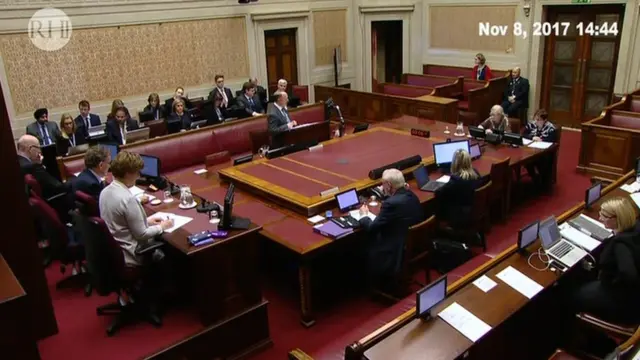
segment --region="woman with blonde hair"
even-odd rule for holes
[[[462,227],[467,225],[470,219],[473,202],[473,197],[475,189],[480,185],[480,177],[478,172],[473,168],[470,154],[465,150],[459,149],[454,153],[451,168],[451,173],[449,181],[435,192],[438,209],[437,215],[439,219],[445,221],[453,227]]]
[[[68,112],[61,115],[60,126],[60,135],[56,142],[57,152],[59,156],[66,156],[71,148],[86,144],[87,142],[84,136],[83,129],[77,126],[72,116]]]
[[[494,132],[499,133],[510,132],[510,126],[509,121],[506,115],[505,116],[504,109],[499,105],[494,105],[490,111],[490,116],[485,120],[477,127],[484,129],[487,134],[490,134]]]
[[[179,128],[188,130],[192,122],[190,114],[186,112],[185,103],[182,99],[178,99],[173,102],[172,107],[172,111],[167,120],[167,127],[171,133],[171,129],[175,129]],[[181,124],[177,125],[171,126],[171,124]]]
[[[628,199],[619,197],[605,201],[601,206],[599,214],[600,220],[606,228],[613,231],[613,236],[605,241],[598,263],[598,279],[581,286],[576,295],[577,311],[591,314],[601,318],[606,321],[625,324],[636,325],[640,322],[640,262],[640,225],[637,220],[636,211]]]

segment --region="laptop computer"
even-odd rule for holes
[[[482,154],[480,145],[477,142],[476,144],[472,144],[470,147],[470,155],[473,161],[474,160],[480,158]]]
[[[543,248],[549,257],[563,265],[569,268],[573,266],[587,255],[586,251],[573,244],[562,237],[555,217],[552,216],[540,224],[539,229],[539,234]]]
[[[413,175],[416,180],[418,187],[421,191],[425,191],[434,192],[439,188],[445,185],[444,183],[429,179],[427,168],[421,165],[413,171]]]
[[[93,126],[92,127],[88,129],[88,133],[89,137],[93,137],[103,135],[105,132],[106,123],[104,123],[99,125]]]

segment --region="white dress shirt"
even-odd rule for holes
[[[105,222],[115,240],[119,243],[124,253],[126,266],[137,266],[142,264],[142,259],[134,254],[139,243],[144,243],[161,234],[163,231],[160,225],[148,226],[146,214],[141,204],[124,184],[114,179],[100,194],[99,203],[101,217]]]

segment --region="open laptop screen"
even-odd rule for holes
[[[458,150],[462,149],[469,152],[469,140],[463,140],[461,141],[455,141],[435,144],[433,145],[434,153],[434,158],[437,165],[449,164],[452,163],[454,153]]]
[[[538,238],[539,226],[539,222],[537,221],[524,228],[519,231],[518,244],[519,249],[524,249],[534,242]]]
[[[447,290],[447,285],[446,276],[443,277],[430,284],[426,287],[417,292],[417,311],[416,315],[419,317],[424,317],[425,315],[429,315],[430,310],[436,305],[446,298]]]
[[[587,207],[591,206],[591,205],[599,199],[601,195],[602,185],[603,184],[599,183],[587,189],[585,202]]]
[[[555,242],[559,240],[561,237],[557,224],[555,217],[551,217],[546,220],[540,224],[539,230],[539,234],[543,248],[547,249],[553,246]]]
[[[156,178],[160,176],[160,171],[159,158],[151,156],[141,155],[141,157],[144,163],[144,167],[140,172],[141,175],[148,177],[156,177]]]
[[[114,144],[100,144],[101,147],[103,147],[109,151],[111,158],[112,162],[114,160],[118,153],[118,145]]]
[[[416,181],[419,188],[420,188],[429,182],[429,178],[427,168],[422,165],[413,171],[414,179],[415,177]]]
[[[345,192],[336,195],[336,200],[337,200],[340,211],[344,211],[360,203],[355,189],[352,189]]]

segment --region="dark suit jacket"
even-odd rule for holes
[[[74,119],[76,126],[77,129],[82,129],[82,133],[83,132],[85,137],[88,137],[88,130],[84,121],[84,120],[81,115],[79,115]],[[100,115],[90,113],[89,116],[90,125],[93,126],[97,126],[101,124],[101,120],[99,116]]]
[[[264,111],[262,105],[258,96],[256,95],[253,96],[253,107],[247,98],[243,93],[235,99],[236,106],[245,110],[250,117],[254,111],[258,113],[263,113]]]
[[[150,112],[154,114],[154,119],[161,119],[165,118],[165,110],[163,106],[159,106],[155,108],[152,108],[151,105],[147,105],[143,110],[143,112]]]
[[[69,188],[68,184],[61,182],[48,173],[42,164],[33,163],[28,159],[19,155],[18,160],[20,167],[23,176],[30,173],[36,180],[40,186],[42,191],[42,195],[45,200],[59,194],[68,192]]]
[[[36,120],[32,123],[26,126],[26,134],[34,136],[38,139],[41,145],[43,145],[43,139],[41,133],[41,129],[40,125]],[[58,124],[54,122],[48,121],[45,123],[51,142],[55,143],[57,138],[60,136],[60,130]]]
[[[232,92],[230,88],[226,87],[224,87],[224,91],[227,97],[228,101],[227,107],[234,105],[235,97]],[[214,87],[210,92],[208,96],[208,100],[214,100],[215,94],[219,92],[218,88]]]
[[[456,175],[452,174],[449,181],[443,186],[436,190],[435,194],[438,208],[437,213],[438,218],[448,222],[453,227],[457,227],[466,226],[470,219],[473,202],[474,191],[480,186],[482,181],[480,177],[475,180],[465,180]]]
[[[74,193],[77,191],[81,191],[93,197],[98,202],[100,194],[105,187],[103,182],[99,179],[88,169],[84,169],[72,182],[72,188]]]
[[[57,154],[60,156],[64,156],[68,153],[69,149],[74,146],[78,146],[86,144],[87,142],[84,131],[84,127],[76,127],[75,138],[75,145],[72,144],[70,139],[65,139],[61,133],[56,142]]]
[[[505,90],[503,96],[503,101],[507,101],[509,96],[513,93],[517,102],[522,102],[522,107],[528,108],[529,94],[529,88],[530,88],[528,79],[520,77],[516,80],[512,78]]]
[[[115,119],[107,121],[105,131],[107,137],[108,142],[116,143],[122,146],[123,141],[119,127]],[[129,118],[126,123],[126,127],[128,131],[135,130],[139,128],[136,120]]]
[[[410,190],[401,188],[383,202],[378,216],[373,221],[367,217],[360,219],[360,226],[374,237],[368,248],[370,267],[373,276],[389,276],[399,271],[403,254],[404,245],[408,234],[408,228],[424,220],[424,214],[419,198]]]
[[[637,243],[640,239],[640,234],[635,229],[640,226],[636,223],[636,226],[626,231],[617,234],[610,238],[605,240],[603,249],[599,259],[599,279],[608,287],[617,292],[624,293],[628,292],[636,296],[636,298],[640,297],[640,244]]]
[[[183,114],[179,115],[175,113],[171,113],[168,118],[166,122],[180,122],[181,124],[181,128],[184,129],[189,129],[192,122],[191,116],[186,112],[183,112]]]

